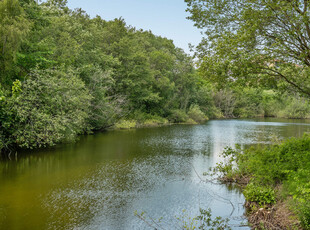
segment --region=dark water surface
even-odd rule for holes
[[[188,217],[193,217],[199,214],[199,208],[211,208],[214,216],[230,217],[233,229],[250,229],[241,225],[247,221],[242,217],[244,212],[243,204],[245,199],[238,190],[223,185],[201,182],[204,173],[222,159],[218,156],[225,147],[240,144],[244,146],[259,143],[269,144],[273,139],[281,139],[294,136],[299,137],[305,132],[310,132],[310,122],[301,120],[258,119],[254,120],[216,120],[210,121],[203,125],[179,125],[156,128],[149,128],[125,131],[112,131],[84,137],[77,143],[73,145],[64,145],[51,150],[36,151],[30,154],[17,157],[13,156],[11,161],[0,160],[0,229],[137,229],[150,229],[147,225],[133,215],[135,211],[144,212],[153,219],[162,218],[164,229],[176,229],[181,223],[178,217],[188,222]]]

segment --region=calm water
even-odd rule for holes
[[[224,120],[210,121],[203,125],[179,125],[166,127],[141,129],[125,131],[112,131],[85,137],[74,145],[66,145],[50,150],[37,151],[24,156],[12,157],[11,161],[0,161],[0,229],[137,229],[150,229],[147,225],[134,216],[135,209],[139,212],[145,211],[149,217],[156,219],[163,217],[162,221],[166,229],[174,229],[181,224],[177,217],[184,218],[196,216],[199,212],[199,208],[211,208],[215,216],[230,217],[233,229],[250,229],[241,225],[247,221],[242,218],[244,211],[243,206],[244,198],[238,190],[223,185],[201,182],[203,172],[221,160],[219,156],[225,146],[233,146],[238,143],[244,146],[259,143],[270,143],[272,139],[281,139],[294,136],[300,136],[305,132],[310,132],[310,121],[293,120],[259,119],[257,120]]]

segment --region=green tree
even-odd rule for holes
[[[120,95],[111,94],[111,90],[115,87],[115,82],[112,76],[112,71],[104,71],[97,66],[90,65],[79,68],[79,74],[80,78],[84,81],[87,88],[89,92],[92,97],[90,105],[89,115],[88,122],[89,128],[95,130],[103,130],[111,126],[121,118],[124,111],[124,104],[126,103],[126,99],[124,96]]]
[[[27,18],[25,13],[23,9],[20,5],[18,0],[2,0],[0,3],[0,76],[0,80],[4,85],[11,84],[12,76],[16,70],[14,66],[17,60],[17,54],[20,48],[22,41],[25,40],[27,34],[29,30],[31,24]]]
[[[195,26],[204,30],[206,36],[198,47],[198,55],[200,58],[200,69],[201,73],[220,85],[224,85],[228,83],[233,83],[269,87],[274,87],[286,90],[299,92],[310,97],[310,22],[310,6],[309,1],[292,0],[294,1],[270,0],[265,1],[257,0],[184,0],[188,5],[188,10],[192,16],[188,17],[195,22]]]
[[[50,146],[68,140],[74,140],[78,134],[80,134],[87,130],[88,111],[90,106],[91,97],[83,82],[79,79],[73,71],[48,70],[42,71],[33,71],[29,77],[24,82],[20,88],[18,84],[14,84],[12,97],[7,99],[15,118],[11,125],[7,127],[12,133],[11,137],[17,146],[25,148],[30,148]]]

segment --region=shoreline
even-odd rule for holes
[[[225,184],[232,183],[240,187],[246,201],[244,205],[246,209],[246,216],[252,229],[309,229],[310,225],[310,207],[309,203],[310,195],[309,185],[310,159],[310,134],[305,134],[301,137],[297,138],[292,138],[270,145],[254,146],[243,149],[239,146],[232,148],[227,148],[222,154],[224,159],[217,166],[213,168],[213,175],[220,181]]]
[[[61,142],[56,144],[52,146],[47,146],[39,148],[28,149],[24,148],[25,149],[19,148],[13,148],[9,150],[1,152],[0,153],[0,159],[10,158],[9,155],[13,156],[14,155],[25,152],[34,151],[45,149],[52,149],[59,146],[69,144],[73,144],[80,139],[81,136],[93,135],[93,134],[106,132],[120,130],[127,130],[145,128],[152,128],[169,126],[174,125],[200,125],[213,120],[221,120],[225,121],[230,120],[238,120],[242,119],[242,120],[265,119],[271,119],[269,120],[276,119],[294,120],[303,121],[309,121],[309,125],[310,123],[310,118],[287,118],[269,117],[265,117],[257,116],[259,117],[245,118],[214,118],[208,119],[202,122],[197,122],[192,120],[187,122],[178,122],[180,123],[173,122],[169,122],[166,118],[161,118],[167,121],[165,122],[160,122],[157,120],[153,120],[155,121],[150,123],[146,122],[141,122],[134,120],[124,120],[127,121],[133,121],[135,126],[115,127],[116,123],[104,129],[100,130],[92,130],[91,132],[82,134],[78,136],[76,140],[72,142]]]
[[[270,230],[293,229],[303,229],[298,218],[297,214],[292,211],[290,206],[291,198],[283,200],[278,199],[276,203],[272,204],[260,205],[258,202],[250,201],[246,199],[244,205],[246,211],[244,215],[248,221],[248,225],[251,229],[258,230],[263,230],[267,229]],[[249,182],[251,178],[234,178],[234,179],[222,177],[217,180],[226,185],[232,185],[238,186],[243,194],[246,186]],[[276,193],[280,193],[281,185],[277,189]]]

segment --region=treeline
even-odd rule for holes
[[[32,0],[1,0],[0,5],[0,152],[9,151],[13,148],[33,148],[51,146],[61,142],[73,141],[79,134],[89,133],[95,130],[102,130],[112,127],[123,128],[181,122],[191,123],[202,122],[210,118],[225,118],[263,116],[287,116],[278,105],[286,105],[287,101],[273,92],[247,88],[231,88],[218,90],[195,70],[192,58],[174,46],[173,41],[155,35],[150,31],[139,30],[127,25],[123,19],[116,19],[112,21],[106,21],[99,17],[91,18],[81,9],[70,10],[64,0],[49,0],[40,4]],[[301,118],[309,115],[309,106],[307,102],[301,103],[296,99],[301,107]],[[292,106],[296,106],[295,99],[287,95],[287,100],[292,100]],[[271,107],[279,110],[270,111]],[[272,102],[277,106],[269,106]]]
[[[241,118],[264,117],[291,118],[301,119],[310,118],[310,104],[308,99],[298,95],[300,94],[285,93],[272,89],[254,88],[235,86],[213,91],[212,97],[215,107],[215,114],[212,115],[218,118]]]
[[[211,88],[197,75],[191,58],[180,49],[175,47],[172,41],[155,35],[148,31],[138,30],[127,25],[122,18],[111,21],[106,21],[99,17],[91,18],[81,9],[71,10],[66,5],[66,1],[58,0],[49,0],[40,4],[32,0],[2,0],[0,4],[0,107],[0,151],[8,150],[13,147],[30,148],[44,147],[76,139],[77,135],[97,130],[102,130],[115,125],[122,127],[128,123],[136,125],[171,122],[199,122],[207,119],[207,115],[212,113],[210,104],[212,95]]]

